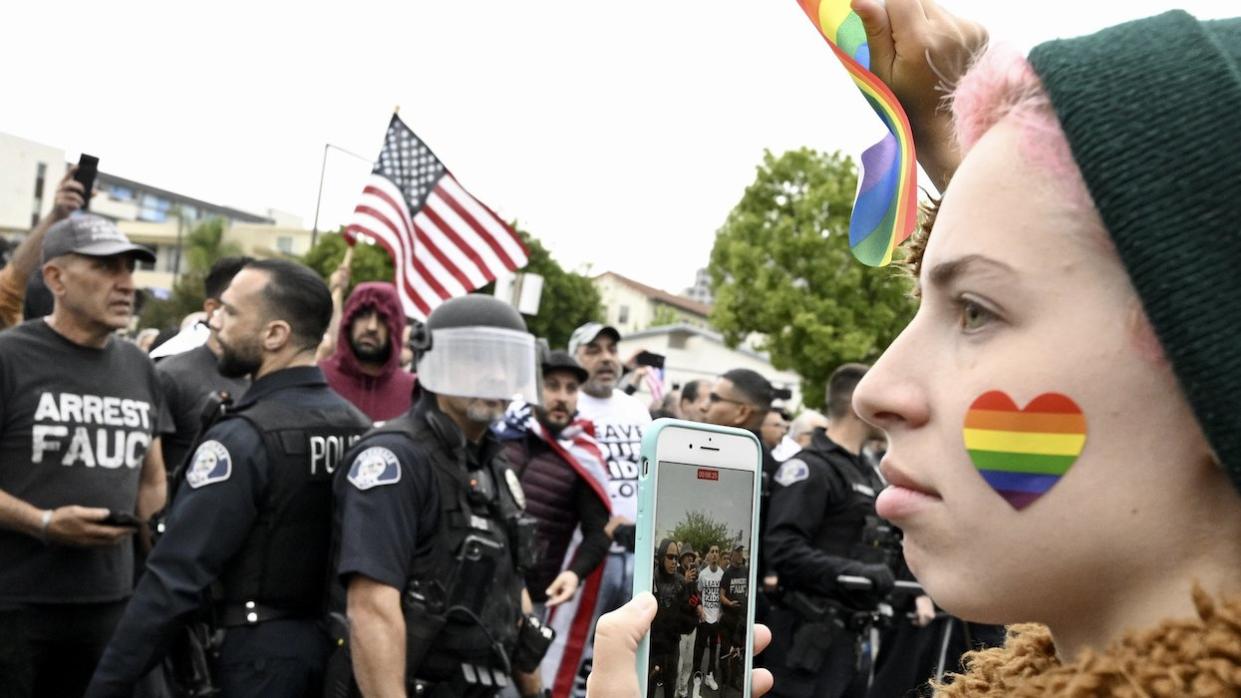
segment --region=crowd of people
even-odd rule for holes
[[[390,284],[350,284],[346,267],[329,279],[286,259],[221,258],[206,277],[203,310],[163,345],[133,331],[135,264],[154,258],[105,218],[80,211],[91,194],[66,175],[53,208],[0,268],[0,696],[535,696],[636,697],[636,640],[650,632],[650,697],[740,695],[746,632],[755,635],[754,695],[895,696],[928,689],[948,695],[1235,695],[1241,683],[1236,534],[1241,532],[1237,332],[1236,137],[1216,127],[1241,109],[1241,22],[1201,22],[1180,11],[1036,48],[1028,58],[984,45],[986,32],[925,0],[856,0],[874,63],[910,113],[922,165],[945,193],[910,250],[921,309],[876,365],[843,364],[824,387],[826,411],[791,414],[768,379],[746,368],[677,386],[655,406],[636,398],[646,369],[620,353],[621,332],[595,321],[579,326],[563,349],[541,346],[514,307],[478,294],[445,301],[422,324],[408,321]],[[684,540],[661,539],[653,560],[634,559],[640,442],[654,415],[751,430],[763,444],[760,547],[696,550]],[[960,443],[977,398],[999,390],[1025,404],[1051,394],[1062,408],[1036,424],[1080,437],[1072,471],[991,476]],[[653,592],[630,600],[636,564],[654,564]],[[939,109],[938,82],[956,83],[952,112]],[[1173,54],[1149,50],[1152,36],[1183,47]],[[746,625],[751,598],[760,627]]]

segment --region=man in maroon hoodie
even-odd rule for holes
[[[411,408],[415,377],[400,367],[401,342],[406,322],[395,286],[384,282],[366,282],[358,285],[349,297],[342,314],[334,353],[319,364],[330,387],[373,420],[384,421],[403,414]]]

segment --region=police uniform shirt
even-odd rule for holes
[[[134,344],[112,337],[102,349],[74,344],[39,318],[0,333],[0,490],[44,510],[72,504],[134,513],[145,455],[160,426],[163,404],[155,369],[149,358]],[[0,530],[0,606],[28,603],[112,602],[129,596],[133,582],[133,546],[129,540],[117,545],[98,547],[47,545],[32,537],[15,531]]]
[[[841,472],[841,468],[855,468],[860,473],[867,468],[854,456],[818,431],[810,447],[818,458],[803,452],[781,464],[775,475],[764,542],[769,570],[779,575],[782,586],[830,595],[836,590],[835,579],[851,561],[831,555],[815,547],[826,515],[845,506],[852,493],[852,487]],[[869,496],[874,497],[879,492],[872,490]]]
[[[227,562],[238,552],[251,530],[272,474],[262,436],[248,420],[239,418],[222,420],[205,433],[179,485],[166,522],[166,530],[148,558],[147,569],[99,665],[87,696],[127,696],[136,681],[160,660],[180,622],[201,606],[204,590],[219,577]],[[330,390],[318,367],[296,367],[278,371],[257,380],[233,409],[239,410],[261,400],[277,400],[308,409],[340,406],[344,400]]]
[[[402,433],[377,433],[363,437],[346,456],[346,470],[339,473],[334,482],[336,532],[339,554],[336,573],[347,588],[351,575],[359,574],[402,591],[412,575],[414,558],[429,548],[429,541],[438,528],[440,502],[427,449],[442,448],[443,444],[418,444]],[[432,395],[424,394],[412,409],[412,419],[426,419],[430,410],[438,411]],[[498,449],[489,431],[484,442]],[[471,457],[471,467],[483,461]]]
[[[187,351],[161,360],[156,367],[171,420],[161,440],[166,467],[170,474],[178,471],[197,438],[204,409],[213,392],[226,391],[236,403],[250,386],[247,378],[229,378],[220,374],[217,357],[208,346],[203,345]]]

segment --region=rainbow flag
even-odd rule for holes
[[[1023,509],[1048,491],[1076,460],[1084,447],[1086,436],[1085,418],[1074,401],[1062,394],[1046,393],[1037,397],[1022,411],[1004,391],[990,391],[976,399],[967,413],[963,430],[965,446],[973,463],[988,483],[1017,510]]]
[[[907,116],[891,90],[869,70],[870,56],[866,33],[861,20],[851,8],[849,0],[797,0],[827,41],[889,133],[885,137],[862,153],[862,175],[851,217],[849,234],[851,251],[858,260],[869,266],[884,266],[890,263],[895,247],[911,235],[917,222],[917,191],[916,158],[911,129]]]

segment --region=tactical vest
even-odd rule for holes
[[[253,603],[276,609],[288,615],[319,615],[324,609],[329,578],[329,554],[332,532],[332,473],[343,461],[344,452],[371,426],[368,418],[347,402],[332,408],[304,408],[268,398],[227,414],[224,419],[246,419],[261,434],[269,464],[270,480],[258,509],[258,516],[237,554],[226,564],[219,581],[217,599],[228,606]]]
[[[876,519],[875,500],[883,485],[878,476],[870,472],[856,459],[842,451],[829,452],[822,449],[817,441],[794,457],[807,462],[810,467],[821,467],[827,469],[829,479],[843,482],[847,490],[843,504],[826,511],[814,540],[815,548],[831,555],[867,563],[884,563],[884,554],[863,542],[868,519]]]
[[[518,565],[515,522],[524,512],[512,492],[504,473],[509,470],[499,454],[477,470],[468,470],[464,442],[459,446],[448,445],[462,440],[458,430],[448,417],[433,409],[410,411],[370,433],[399,433],[411,439],[420,456],[415,463],[402,463],[402,467],[429,467],[438,493],[440,517],[430,540],[419,541],[406,594],[422,599],[432,615],[446,619],[431,648],[418,665],[406,667],[411,676],[430,681],[441,681],[460,674],[463,662],[495,667],[498,663],[492,640],[512,656],[521,612],[522,571]],[[490,491],[486,501],[471,501],[472,480]]]
[[[534,601],[539,602],[546,600],[545,590],[561,571],[565,555],[579,522],[574,494],[580,476],[535,434],[527,434],[523,438],[505,442],[505,452],[518,474],[527,499],[526,512],[538,520],[539,540],[547,545],[537,565],[526,573],[527,587]]]

